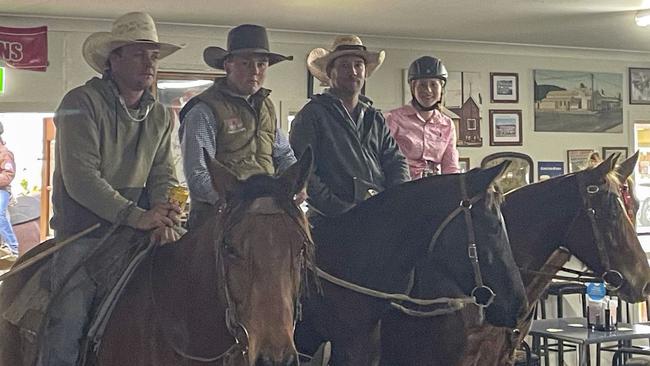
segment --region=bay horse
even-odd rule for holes
[[[521,270],[530,306],[519,313],[518,327],[521,333],[514,333],[509,329],[487,325],[477,326],[474,322],[477,313],[470,309],[451,315],[415,323],[395,312],[383,322],[382,350],[388,365],[510,365],[513,361],[512,354],[529,329],[533,307],[551,281],[552,277],[570,257],[567,253],[574,255],[594,272],[616,287],[620,286],[618,293],[621,298],[629,302],[642,301],[649,293],[650,269],[621,196],[620,185],[631,175],[638,158],[637,153],[616,167],[616,156],[611,156],[596,167],[522,187],[507,194],[502,208],[514,257]]]
[[[112,312],[97,351],[83,365],[112,366],[163,366],[220,364],[232,366],[297,366],[299,361],[293,341],[293,334],[301,290],[301,280],[312,260],[313,246],[306,218],[294,201],[294,195],[305,188],[312,165],[312,156],[310,151],[278,177],[255,175],[241,182],[225,166],[206,156],[214,187],[222,200],[217,213],[202,226],[185,234],[179,241],[159,247],[138,266]],[[0,327],[4,358],[0,359],[2,366],[18,365],[20,345],[9,343],[10,349],[5,348],[5,336],[16,331],[3,322]],[[4,305],[11,295],[3,288],[0,296]],[[6,358],[13,351],[13,359]]]
[[[323,296],[313,295],[303,302],[303,319],[296,330],[296,342],[300,350],[312,353],[318,344],[329,339],[332,345],[332,366],[361,366],[378,364],[380,356],[380,319],[391,306],[391,301],[381,298],[381,294],[407,294],[412,272],[417,262],[429,257],[434,259],[462,290],[461,296],[475,295],[486,309],[487,322],[502,326],[515,326],[517,309],[525,305],[525,296],[519,273],[512,257],[499,209],[500,197],[491,187],[495,178],[501,174],[509,162],[505,162],[495,167],[483,170],[477,168],[467,173],[428,177],[396,186],[368,199],[343,215],[327,220],[312,230],[317,250],[317,264],[320,269],[350,284],[345,287],[321,279]],[[491,305],[476,291],[483,283],[497,293]]]

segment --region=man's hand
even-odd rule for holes
[[[171,226],[180,224],[180,220],[179,216],[182,210],[177,205],[169,203],[158,203],[151,209],[145,212],[137,223],[135,228],[142,230],[149,230],[153,229],[171,227]]]
[[[151,240],[159,243],[157,244],[162,245],[173,242],[178,240],[181,236],[174,228],[170,227],[164,227],[162,228],[157,228],[152,231],[151,236]]]

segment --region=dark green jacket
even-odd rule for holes
[[[308,185],[308,203],[326,216],[333,216],[341,214],[366,198],[365,193],[369,187],[379,191],[410,180],[408,166],[395,141],[391,136],[380,111],[372,107],[371,102],[368,98],[361,96],[360,104],[363,111],[363,118],[356,122],[352,121],[340,100],[332,94],[327,93],[312,97],[311,101],[298,113],[292,123],[290,134],[290,142],[297,159],[301,156],[309,144],[313,147],[315,168]]]

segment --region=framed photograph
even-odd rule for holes
[[[490,73],[490,97],[492,103],[519,103],[518,73]]]
[[[577,149],[575,150],[567,150],[567,167],[569,173],[576,172],[584,169],[588,167],[589,163],[589,157],[594,151],[590,149]]]
[[[534,70],[534,130],[540,132],[577,132],[600,133],[623,133],[623,75],[614,73],[600,73],[576,71]]]
[[[489,110],[490,146],[522,146],[522,114],[521,110]]]
[[[468,157],[460,157],[459,159],[460,173],[464,173],[470,170],[470,158]]]
[[[605,159],[611,155],[611,154],[620,153],[619,162],[627,158],[628,156],[628,148],[626,147],[603,147],[602,150],[602,159]]]
[[[629,68],[629,81],[628,85],[629,89],[629,104],[638,104],[645,105],[650,104],[650,68]]]
[[[322,82],[314,77],[308,69],[307,72],[307,98],[310,99],[314,95],[318,94],[322,94],[330,86],[326,83]],[[368,81],[367,79],[362,87],[361,94],[365,95],[366,86]]]

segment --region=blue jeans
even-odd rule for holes
[[[98,243],[100,239],[81,238],[65,247],[54,254],[51,265],[50,282],[50,290],[52,294],[61,293],[49,309],[44,330],[45,344],[40,345],[38,366],[75,366],[85,329],[89,320],[88,316],[97,290],[95,283],[91,280],[83,266],[79,267],[74,274],[65,283],[64,281],[74,268],[91,254]]]
[[[16,255],[18,252],[18,241],[13,230],[11,223],[8,217],[7,209],[11,195],[9,191],[4,190],[0,190],[0,235],[4,241]]]

